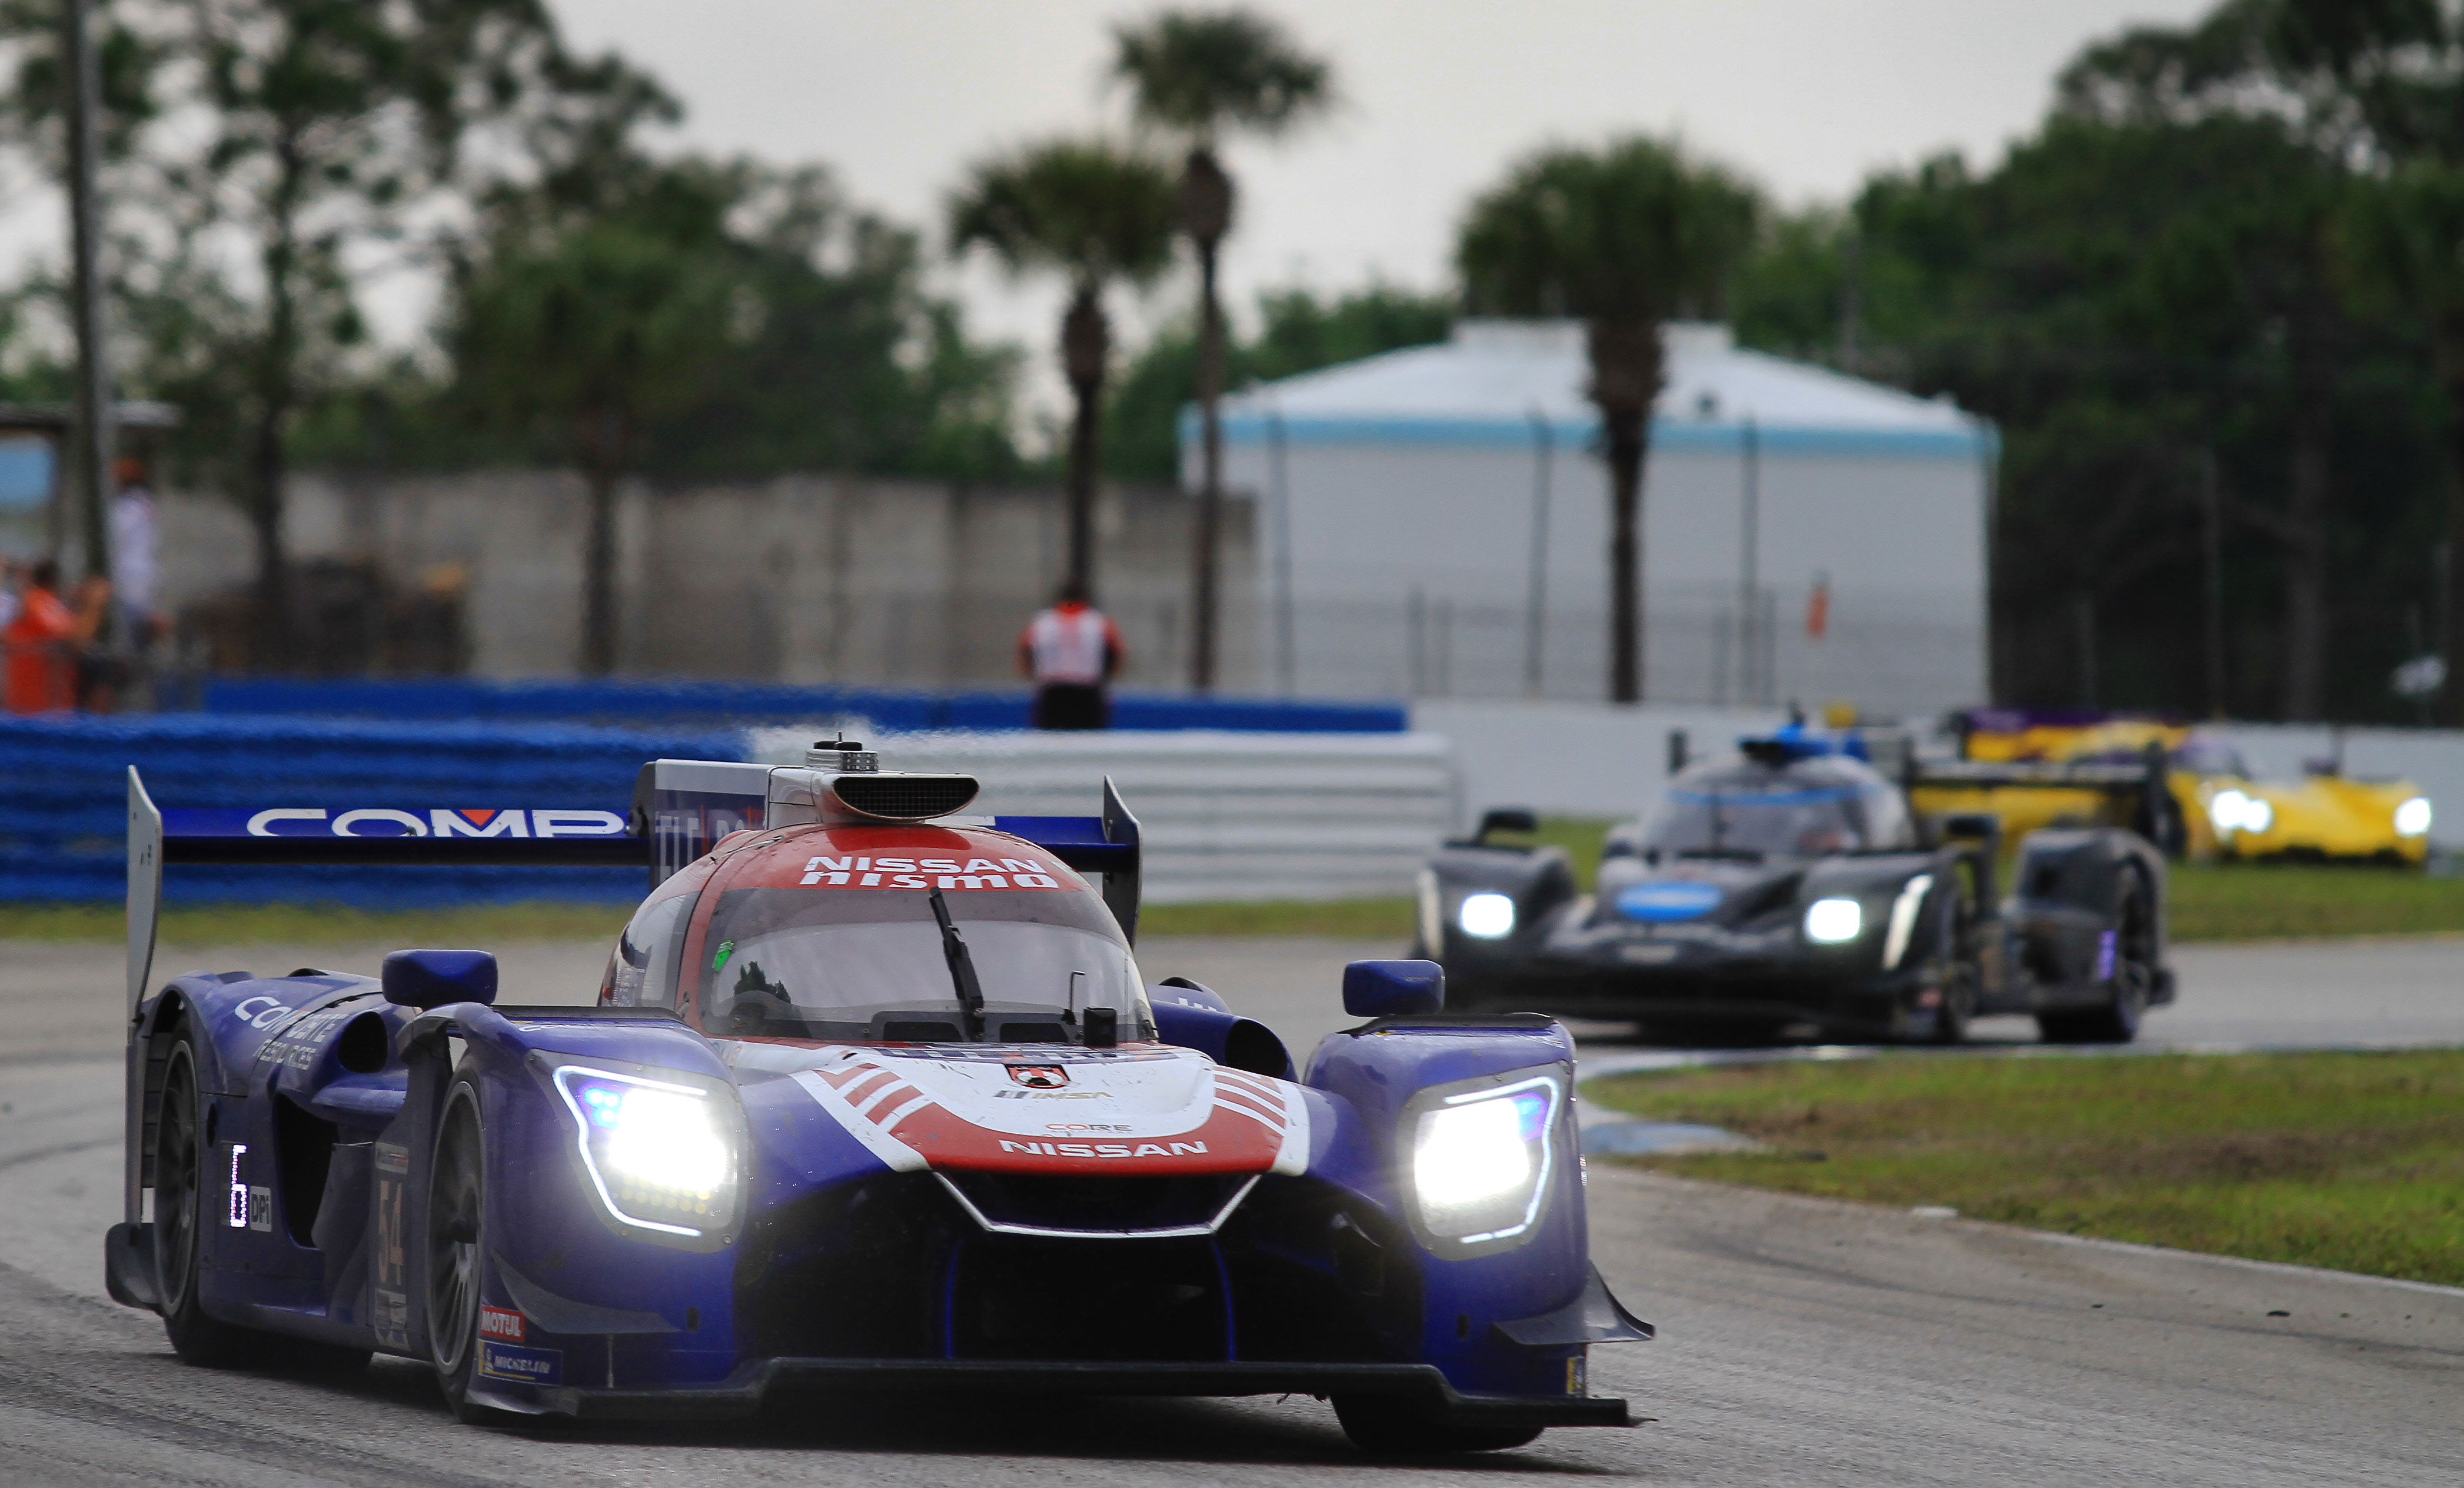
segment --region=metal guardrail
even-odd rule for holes
[[[1273,734],[1199,731],[1177,733],[919,733],[868,738],[889,769],[970,773],[983,783],[975,811],[1019,817],[1081,812],[1108,775],[1140,820],[1144,852],[1144,899],[1149,903],[1341,899],[1408,894],[1418,872],[1456,821],[1459,788],[1451,742],[1430,733]],[[798,764],[815,733],[811,727],[754,730],[749,735],[749,757],[771,764]]]

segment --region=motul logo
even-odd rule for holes
[[[483,1305],[480,1310],[479,1330],[482,1337],[519,1345],[525,1341],[526,1322],[522,1313],[514,1310]]]

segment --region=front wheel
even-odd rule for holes
[[[1976,964],[1972,915],[1968,902],[1955,886],[1944,899],[1936,925],[1936,943],[1941,952],[1937,1012],[1931,1038],[1936,1044],[1954,1045],[1966,1040],[1976,1008],[1979,973]]]
[[[1358,1396],[1336,1394],[1331,1401],[1344,1433],[1361,1451],[1379,1455],[1419,1455],[1505,1450],[1525,1445],[1539,1437],[1541,1428],[1452,1426],[1436,1419],[1414,1403],[1384,1396]]]
[[[505,1419],[507,1415],[472,1399],[478,1357],[485,1215],[485,1135],[476,1086],[461,1079],[449,1090],[429,1169],[424,1245],[427,1264],[427,1318],[432,1364],[447,1403],[460,1421],[476,1424]]]

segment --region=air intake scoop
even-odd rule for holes
[[[823,822],[834,825],[922,821],[957,813],[971,803],[981,789],[977,777],[962,775],[887,772],[847,772],[781,767],[771,772],[766,825],[779,826]]]

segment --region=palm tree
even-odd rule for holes
[[[581,649],[583,673],[604,677],[617,658],[615,492],[622,476],[639,455],[647,426],[699,395],[704,375],[726,354],[740,274],[723,219],[744,184],[691,162],[662,168],[640,163],[591,216],[557,212],[541,200],[497,203],[498,223],[480,258],[458,275],[447,331],[458,372],[457,392],[487,422],[539,435],[581,466],[589,493]]]
[[[2354,298],[2372,311],[2409,318],[2423,330],[2447,413],[2448,552],[2464,552],[2464,164],[2425,157],[2403,162],[2371,188],[2353,192],[2340,234]],[[2448,660],[2441,710],[2450,727],[2464,725],[2464,604],[2449,603],[2445,633],[2434,644]]]
[[[1015,275],[1042,270],[1066,275],[1072,292],[1062,321],[1060,351],[1075,405],[1068,461],[1068,578],[1092,594],[1092,512],[1102,393],[1111,349],[1110,326],[1101,296],[1113,280],[1148,284],[1171,263],[1175,199],[1173,183],[1164,165],[1104,142],[1046,142],[978,164],[948,202],[948,230],[954,257],[985,247]]]
[[[1231,224],[1235,189],[1216,152],[1221,136],[1236,130],[1272,137],[1323,111],[1332,102],[1328,64],[1298,50],[1273,23],[1245,11],[1215,13],[1163,12],[1141,24],[1116,27],[1114,75],[1133,88],[1134,112],[1141,122],[1172,132],[1188,143],[1181,185],[1182,226],[1198,250],[1201,286],[1201,314],[1197,385],[1202,427],[1202,470],[1194,558],[1194,613],[1191,685],[1201,691],[1214,686],[1218,603],[1217,578],[1221,490],[1220,403],[1224,382],[1224,336],[1217,278],[1220,246]]]
[[[1594,152],[1565,146],[1543,149],[1514,167],[1502,185],[1475,201],[1460,232],[1456,257],[1471,314],[1575,317],[1587,322],[1591,399],[1600,411],[1604,449],[1612,476],[1610,696],[1621,704],[1641,699],[1641,502],[1650,414],[1664,381],[1661,328],[1669,318],[1715,313],[1728,278],[1753,243],[1761,208],[1756,191],[1719,167],[1693,160],[1674,144],[1632,136]]]

